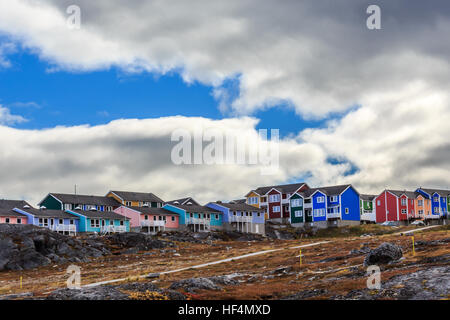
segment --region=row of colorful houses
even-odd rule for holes
[[[407,223],[413,220],[436,221],[447,218],[450,207],[450,190],[419,188],[414,191],[385,190],[379,195],[360,194],[351,184],[315,188],[311,188],[305,183],[294,184],[259,187],[247,193],[244,199],[227,202],[217,201],[202,205],[191,197],[168,201],[164,201],[153,193],[114,191],[110,191],[104,196],[50,193],[34,209],[27,201],[17,200],[0,200],[0,223],[21,224],[31,224],[67,234],[76,234],[80,232],[111,233],[117,232],[140,231],[152,233],[167,230],[178,230],[207,231],[224,229],[250,233],[264,234],[266,221],[288,223],[295,227],[310,225],[322,228],[369,223],[382,223],[387,222]]]

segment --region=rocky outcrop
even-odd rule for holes
[[[93,241],[82,241],[53,232],[47,229],[38,227],[31,225],[22,225],[0,224],[0,270],[18,270],[31,269],[52,264],[52,263],[61,264],[72,262],[85,262],[92,258],[98,257],[111,253],[103,244]]]
[[[202,289],[207,290],[221,290],[223,285],[227,286],[228,285],[237,285],[240,283],[235,278],[239,277],[242,275],[237,273],[236,274],[217,276],[206,278],[193,278],[185,279],[173,282],[169,288],[173,290],[178,289],[183,289],[185,292],[192,293]]]
[[[138,251],[145,251],[155,249],[161,249],[169,247],[174,247],[175,245],[173,242],[160,240],[148,234],[140,233],[128,232],[130,233],[118,233],[110,235],[104,238],[104,241],[115,247],[122,249],[128,249],[128,253],[135,253]],[[130,249],[134,249],[131,252]]]
[[[391,243],[384,243],[375,249],[369,251],[369,252],[365,258],[364,263],[365,266],[374,265],[385,264],[389,263],[394,262],[402,258],[402,251],[401,247]]]

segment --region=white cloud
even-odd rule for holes
[[[398,2],[380,1],[382,12],[382,30],[372,32],[366,28],[366,6],[352,1],[341,1],[338,9],[334,1],[296,1],[280,3],[269,1],[240,1],[213,2],[206,0],[165,2],[161,1],[83,0],[76,1],[82,11],[81,30],[71,30],[66,27],[66,8],[74,2],[67,0],[27,1],[23,0],[13,0],[0,3],[0,28],[22,44],[38,52],[41,57],[54,63],[56,68],[75,70],[93,70],[117,66],[129,72],[148,71],[162,73],[178,69],[187,82],[198,81],[215,86],[217,97],[226,99],[220,103],[223,110],[230,108],[237,114],[244,114],[286,101],[290,102],[298,112],[307,117],[321,117],[331,112],[341,112],[371,96],[376,96],[386,90],[394,89],[402,91],[409,80],[421,80],[437,88],[447,88],[450,81],[449,61],[450,47],[447,37],[450,26],[450,19],[444,13],[450,11],[448,3],[410,5],[410,1],[399,1],[408,6],[408,13]],[[239,76],[240,95],[232,101],[221,86],[223,80]]]
[[[4,107],[1,104],[0,106],[0,125],[13,125],[18,123],[22,123],[27,121],[28,120],[19,115],[15,115],[11,114],[9,109]]]

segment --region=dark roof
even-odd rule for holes
[[[362,194],[360,196],[361,199],[370,201],[376,198],[378,196],[374,195]]]
[[[260,212],[265,212],[265,209],[258,208],[244,203],[227,203],[217,202],[213,202],[214,204],[225,207],[231,210],[235,211],[239,211]]]
[[[184,205],[172,204],[168,204],[170,205],[180,209],[184,210],[188,213],[222,213],[222,212],[205,206],[197,205]]]
[[[299,193],[301,195],[305,198],[308,198],[317,191],[319,191],[328,196],[339,195],[350,186],[352,185],[348,184],[347,185],[343,185],[333,186],[314,188],[308,189]]]
[[[302,182],[303,183],[290,184],[282,185],[259,187],[253,191],[260,195],[264,195],[272,189],[272,188],[277,190],[281,192],[282,193],[292,193],[294,192],[304,185],[306,184]]]
[[[111,206],[116,207],[121,204],[114,199],[110,197],[103,196],[83,195],[69,194],[53,193],[49,194],[62,202],[66,204],[75,204],[96,205]]]
[[[10,216],[25,217],[25,216],[13,210],[15,208],[21,209],[25,206],[29,206],[31,209],[31,205],[29,205],[26,201],[20,200],[6,200],[2,199],[1,201],[0,199],[0,216]]]
[[[32,208],[30,209],[25,209],[17,208],[23,211],[31,214],[37,217],[54,218],[55,218],[78,219],[80,219],[79,218],[64,211],[60,210],[50,210],[46,209],[44,210]]]
[[[110,191],[124,200],[122,201],[128,201],[149,202],[157,202],[161,203],[165,202],[163,200],[152,193],[137,192],[119,191]]]
[[[177,215],[177,214],[173,212],[166,209],[161,208],[143,207],[126,207],[139,212],[143,214],[162,215]]]
[[[72,212],[77,213],[84,216],[88,218],[110,219],[123,220],[128,220],[130,219],[124,216],[123,216],[111,211],[99,211],[95,210],[90,211],[74,210],[69,210]]]
[[[419,193],[411,191],[401,190],[388,190],[386,191],[390,192],[398,197],[402,196],[404,194],[409,198],[417,198],[415,197],[419,195]]]
[[[231,203],[246,203],[247,200],[245,199],[236,199],[238,200],[233,200],[229,202]]]
[[[450,190],[439,189],[423,188],[419,188],[419,189],[424,191],[429,194],[432,195],[435,193],[438,193],[440,196],[445,197],[449,196],[450,194]]]
[[[175,202],[176,202],[181,205],[184,205],[188,203],[188,202],[192,202],[193,205],[200,205],[196,200],[191,197],[187,197],[185,198],[177,199],[166,202],[164,203],[167,204],[175,204]]]

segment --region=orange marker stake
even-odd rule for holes
[[[414,236],[410,237],[412,238],[412,242],[413,252],[414,257],[415,255],[415,245]]]

